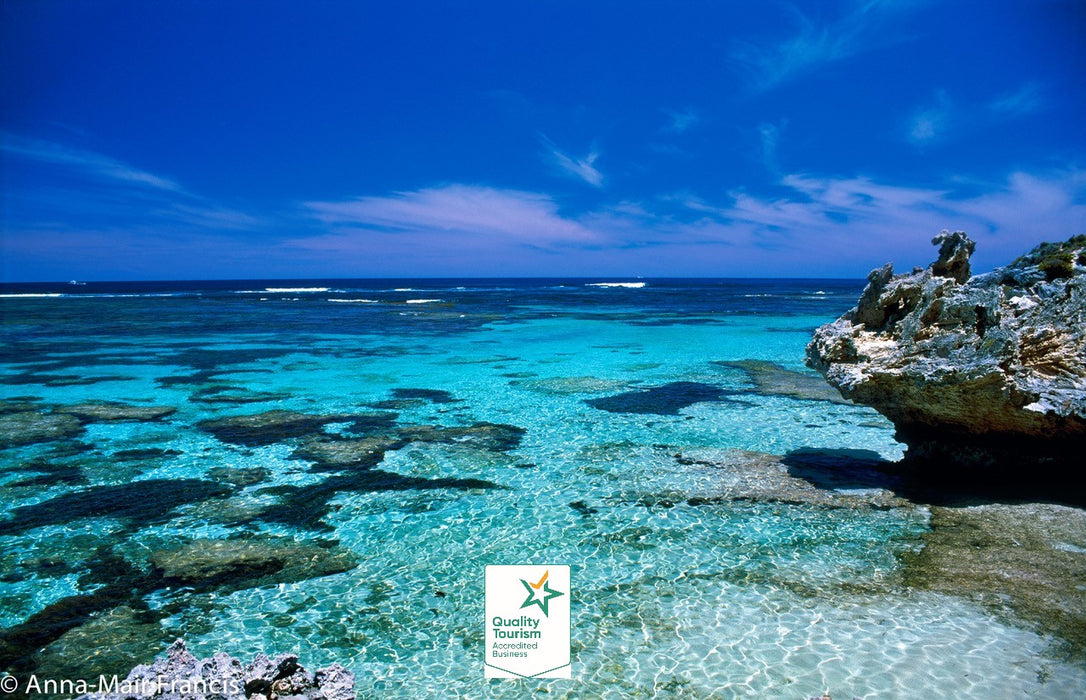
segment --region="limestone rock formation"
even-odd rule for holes
[[[183,640],[178,639],[168,648],[166,656],[157,658],[153,664],[137,666],[112,690],[83,695],[78,700],[149,700],[155,698],[174,700],[273,700],[277,698],[296,698],[308,700],[351,700],[355,697],[353,673],[334,663],[327,668],[309,672],[298,664],[298,656],[291,654],[281,654],[272,659],[259,653],[248,666],[223,652],[206,659],[198,659],[188,651]]]
[[[976,245],[963,232],[944,232],[932,241],[940,247],[938,260],[926,268],[895,276],[891,264],[873,271],[856,307],[834,322],[818,329],[807,348],[808,363],[849,399],[875,408],[896,424],[898,439],[910,446],[905,458],[914,464],[1020,470],[1027,464],[1063,470],[1074,454],[1086,446],[1086,236],[1076,236],[1063,243],[1044,244],[1002,268],[971,278],[968,260]]]

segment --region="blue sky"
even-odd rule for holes
[[[988,269],[1043,241],[1086,232],[1086,3],[1076,1],[898,2],[367,2],[7,0],[0,4],[0,148],[2,278],[7,281],[390,276],[861,276],[888,260],[905,270],[932,260],[930,238],[943,229],[966,230],[978,243],[974,268]]]

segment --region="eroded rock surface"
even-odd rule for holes
[[[1063,470],[1069,457],[1086,446],[1086,235],[1057,244],[1044,244],[1006,266],[980,276],[969,277],[969,257],[976,245],[963,232],[943,233],[932,241],[939,246],[939,259],[926,268],[895,276],[891,264],[873,271],[856,307],[834,322],[818,329],[807,349],[808,362],[848,399],[874,407],[896,424],[898,438],[909,445],[907,459],[919,463],[1020,470],[1027,464]]]
[[[353,673],[336,663],[312,673],[300,665],[298,657],[292,654],[281,654],[272,659],[260,652],[248,666],[223,652],[208,658],[198,659],[188,651],[183,640],[179,639],[170,646],[165,656],[158,657],[152,664],[136,666],[117,687],[116,692],[99,692],[80,696],[80,700],[116,700],[164,698],[184,698],[188,700],[228,700],[294,698],[310,700],[351,700],[355,698]]]

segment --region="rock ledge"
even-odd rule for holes
[[[871,406],[895,423],[898,439],[909,445],[906,461],[966,468],[1021,470],[1028,465],[1063,470],[1070,455],[1086,447],[1086,236],[1076,236],[1063,243],[1044,244],[1006,266],[980,276],[970,276],[969,259],[976,245],[962,232],[944,232],[932,240],[939,248],[939,258],[927,268],[896,276],[890,264],[871,272],[857,306],[832,323],[819,327],[807,348],[808,363],[850,400]]]

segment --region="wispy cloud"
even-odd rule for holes
[[[72,148],[52,142],[30,138],[7,132],[0,132],[0,151],[10,155],[20,157],[39,162],[79,169],[92,176],[121,183],[184,195],[186,191],[176,182],[168,178],[158,176],[107,156],[90,151]]]
[[[883,29],[893,13],[901,11],[905,4],[884,0],[871,0],[855,4],[848,11],[831,21],[815,21],[793,5],[786,6],[788,17],[796,30],[787,38],[759,43],[737,43],[729,54],[733,64],[748,78],[755,89],[766,90],[826,65],[899,40]]]
[[[1044,105],[1043,89],[1039,83],[1029,82],[1014,91],[1002,94],[990,102],[988,106],[991,111],[999,115],[1012,116],[1021,116],[1035,113],[1041,110]]]
[[[965,123],[972,127],[985,127],[1034,114],[1044,109],[1043,87],[1037,82],[1028,82],[1014,90],[1003,93],[987,101],[975,101],[963,103],[956,99],[953,103],[946,91],[939,91],[932,102],[918,107],[914,110],[906,128],[906,139],[915,146],[925,146],[952,137],[955,133],[964,131]]]
[[[304,205],[311,215],[324,223],[336,226],[340,233],[362,230],[398,235],[423,233],[429,241],[446,240],[456,243],[470,239],[483,238],[537,247],[574,243],[588,244],[597,240],[596,235],[576,221],[560,215],[555,201],[546,195],[528,192],[458,184],[384,196],[361,197],[342,201],[311,201]]]
[[[547,136],[539,135],[545,149],[545,157],[552,165],[556,166],[564,173],[575,177],[595,187],[602,187],[604,179],[603,174],[594,166],[599,156],[598,151],[593,147],[587,155],[582,158],[572,157],[558,148]]]
[[[777,156],[777,152],[782,130],[787,124],[787,120],[783,120],[778,123],[764,122],[759,125],[759,132],[762,162],[769,171],[773,173],[779,172],[779,166]]]
[[[909,142],[917,146],[924,146],[937,140],[944,136],[951,123],[952,110],[949,99],[944,92],[940,92],[937,97],[936,104],[923,107],[915,110],[909,122],[906,137]]]
[[[268,222],[263,218],[223,205],[189,190],[175,180],[152,173],[103,154],[8,132],[0,132],[0,155],[12,162],[19,160],[39,166],[32,178],[21,178],[21,186],[6,188],[2,194],[9,225],[25,229],[79,232],[100,226],[101,230],[115,231],[120,225],[132,230],[147,225],[173,231],[184,229],[194,232],[233,230],[253,230],[266,226]]]
[[[879,182],[863,177],[841,178],[794,174],[783,177],[780,183],[792,192],[787,197],[765,198],[739,191],[731,193],[732,203],[710,209],[711,217],[734,237],[741,231],[747,241],[772,241],[788,251],[793,264],[805,254],[811,260],[822,260],[824,250],[834,250],[835,264],[860,266],[890,259],[903,265],[928,262],[927,236],[945,228],[964,230],[983,242],[976,257],[980,266],[1005,262],[1041,240],[1060,239],[1081,232],[1086,216],[1086,174],[1076,169],[1038,174],[1015,172],[1002,182],[988,184],[967,194],[950,182],[943,188],[920,188]],[[703,218],[709,209],[703,201],[694,201],[689,208]]]
[[[663,109],[664,113],[668,116],[670,122],[660,129],[666,133],[681,134],[699,123],[700,119],[699,113],[692,109],[681,110]]]
[[[803,276],[836,275],[857,277],[891,259],[901,267],[931,262],[930,237],[944,228],[965,230],[982,243],[975,259],[977,269],[1005,262],[1041,240],[1062,238],[1079,231],[1086,216],[1086,174],[1072,170],[1035,174],[1017,172],[998,183],[948,182],[943,187],[915,187],[863,177],[837,177],[795,173],[779,178],[780,196],[769,197],[736,189],[721,202],[686,192],[640,201],[624,200],[588,211],[563,215],[556,201],[545,194],[465,185],[452,185],[385,196],[306,204],[307,210],[325,229],[288,242],[301,255],[349,260],[382,261],[387,265],[437,264],[448,273],[546,274],[550,273],[741,276],[765,274]]]

